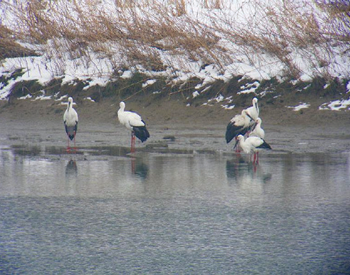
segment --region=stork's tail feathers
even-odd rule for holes
[[[76,134],[77,130],[77,124],[74,126],[69,126],[65,125],[66,132],[70,140],[73,140]]]
[[[263,139],[264,142],[259,146],[256,148],[266,149],[270,149],[271,150],[272,149],[270,145],[264,140]]]
[[[141,126],[135,127],[134,125],[133,129],[135,136],[143,142],[147,140],[150,136],[150,135],[146,127],[145,126]]]

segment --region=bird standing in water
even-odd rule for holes
[[[240,135],[244,135],[250,130],[251,126],[251,121],[253,120],[246,110],[242,110],[241,114],[238,114],[233,117],[228,124],[226,129],[225,138],[227,143],[229,143],[232,139],[236,138],[236,143],[234,147],[235,149],[237,145],[237,136]]]
[[[128,129],[131,130],[131,152],[133,153],[135,150],[135,135],[142,142],[146,141],[150,136],[150,135],[146,127],[146,124],[142,119],[140,115],[134,112],[130,111],[125,111],[125,104],[122,100],[122,102],[120,102],[120,108],[118,111],[118,121]]]
[[[240,147],[247,154],[255,153],[254,154],[254,158],[253,163],[258,163],[258,154],[261,149],[272,149],[270,145],[263,139],[259,137],[255,136],[252,136],[245,139],[243,135],[238,135],[237,139]]]
[[[256,120],[256,124],[254,128],[249,134],[249,136],[255,136],[259,137],[263,139],[265,138],[265,132],[261,126],[262,121],[261,118],[257,118]]]
[[[258,100],[255,96],[252,100],[252,106],[246,109],[246,110],[249,115],[253,120],[255,122],[259,116],[259,113]]]
[[[63,116],[63,119],[65,128],[68,138],[68,143],[67,150],[71,149],[70,148],[69,143],[70,140],[74,140],[74,148],[76,145],[75,140],[76,132],[77,134],[78,119],[78,115],[76,111],[73,107],[73,98],[71,97],[68,98],[68,103],[67,108]]]

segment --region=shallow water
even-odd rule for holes
[[[350,153],[328,154],[261,154],[259,166],[251,164],[245,156],[207,151],[199,152],[163,149],[141,150],[132,158],[125,147],[93,147],[79,148],[77,152],[66,152],[63,147],[47,146],[7,146],[0,149],[0,274],[223,274],[343,274],[349,271],[350,245]]]

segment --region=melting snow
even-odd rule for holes
[[[91,98],[91,97],[87,97],[83,99],[88,100],[92,102],[94,102],[96,101]]]
[[[202,104],[202,105],[207,106],[213,106],[212,103],[217,103],[221,102],[226,101],[228,104],[223,104],[221,105],[224,109],[229,110],[233,109],[236,106],[234,105],[229,105],[232,101],[232,96],[230,96],[226,98],[222,95],[221,94],[217,96],[217,97],[209,99],[207,102]]]
[[[233,109],[235,106],[236,105],[230,105],[232,106],[228,105],[221,105],[224,109],[229,110]]]
[[[218,95],[217,97],[209,99],[207,103],[203,103],[203,105],[210,105],[210,103],[215,102],[221,102],[225,99],[223,95],[219,94],[221,95]]]
[[[259,93],[260,98],[261,98],[267,95],[267,94],[271,94],[275,92],[273,91],[266,90]],[[274,96],[274,98],[276,97],[278,96]]]
[[[196,91],[192,93],[193,98],[197,97],[199,94],[199,93],[200,92]]]
[[[5,76],[17,69],[24,68],[26,73],[14,80],[10,80],[6,86],[0,87],[0,100],[6,99],[15,83],[27,80],[37,80],[44,85],[56,77],[62,78],[63,84],[79,80],[86,80],[91,79],[85,89],[97,84],[104,87],[115,73],[113,60],[120,60],[120,63],[124,63],[125,59],[119,55],[116,49],[112,61],[107,58],[103,58],[97,53],[91,51],[87,53],[89,57],[71,59],[69,53],[60,52],[58,56],[52,56],[47,55],[3,59],[0,68],[0,76]],[[192,77],[202,78],[202,83],[196,86],[197,91],[215,80],[229,81],[233,75],[244,75],[253,79],[269,79],[275,76],[280,77],[285,66],[278,59],[262,53],[250,53],[249,59],[246,52],[241,52],[240,46],[231,42],[224,37],[218,42],[223,49],[228,50],[235,54],[232,62],[223,60],[221,68],[211,64],[202,68],[202,62],[190,61],[184,55],[172,56],[162,52],[158,52],[164,62],[172,64],[164,71],[158,73],[167,76],[177,76],[171,81],[186,81]],[[229,10],[216,10],[217,16],[224,16],[222,22],[226,19],[238,20],[238,24],[247,24],[246,19],[252,19],[264,22],[259,16],[259,12],[254,11],[254,5],[250,7],[249,2],[245,5],[248,9],[241,10],[241,1],[225,1],[229,3],[237,2],[237,5],[233,4]],[[349,69],[350,59],[348,55],[342,54],[342,49],[334,48],[335,56],[329,59],[331,76],[349,77]],[[319,68],[314,68],[314,63],[303,60],[301,55],[297,52],[291,52],[290,56],[300,69],[302,73],[300,78],[295,81],[310,81],[313,75]],[[198,1],[186,1],[193,4],[186,4],[189,15],[209,25],[209,21],[214,18],[214,14],[207,15],[208,9],[201,9]],[[340,100],[322,104],[318,109],[323,110],[327,109],[336,110],[347,108],[350,104],[347,100]],[[255,93],[260,84],[257,80],[241,87],[238,94]],[[1,22],[6,26],[13,20],[10,10],[6,11],[0,9],[0,14],[4,15]],[[135,67],[130,70],[120,72],[122,78],[131,78]],[[101,5],[105,4],[108,10],[113,11],[114,1],[100,1]],[[288,107],[297,111],[303,108],[308,108],[310,104],[302,103],[301,105]],[[209,100],[205,105],[212,101],[221,102],[226,100],[232,103],[221,95],[216,98]],[[157,73],[144,70],[136,66],[138,70],[153,77]],[[155,80],[151,79],[144,83],[143,87],[154,84]],[[321,27],[328,23],[320,17]],[[350,80],[347,84],[347,92],[350,93]],[[235,106],[222,105],[224,108],[231,109]],[[270,91],[266,91],[260,94],[261,98]],[[193,97],[198,96],[199,92],[192,92]],[[40,99],[48,99],[44,94]],[[47,47],[52,47],[49,40]],[[210,86],[200,92],[205,92]],[[64,100],[64,96],[57,100]],[[65,44],[64,39],[60,43]],[[112,48],[117,46],[111,44]],[[222,26],[224,31],[226,26]],[[250,13],[254,14],[251,18]],[[252,58],[255,62],[251,63]]]
[[[218,97],[214,98],[214,100],[217,100],[215,101],[220,102],[224,100],[224,96],[220,94]]]
[[[237,93],[238,95],[241,94],[255,93],[256,89],[260,86],[260,83],[257,81],[256,81],[252,83],[248,83],[240,87],[240,89],[241,91]]]
[[[42,95],[38,96],[33,99],[33,101],[40,100],[51,100],[52,98],[52,96],[47,96],[45,95],[45,91],[43,90],[41,90]],[[21,100],[31,99],[34,97],[30,94],[27,94],[27,95],[17,98]]]
[[[66,98],[68,98],[68,95],[64,95],[59,98],[54,101],[61,101],[65,99]]]
[[[142,85],[143,89],[144,88],[148,86],[152,85],[157,81],[154,79],[150,79],[148,80],[144,83]]]
[[[350,110],[350,99],[346,99],[348,100],[337,100],[325,103],[323,103],[320,107],[319,105],[319,110],[329,110],[338,111],[342,109],[346,109]]]
[[[23,100],[27,99],[31,99],[32,97],[32,95],[28,94],[27,95],[20,97],[17,99]]]
[[[33,100],[48,100],[52,99],[52,96],[47,96],[45,95],[45,91],[43,90],[39,91],[43,94],[34,98],[36,99]]]
[[[128,71],[124,71],[123,74],[119,77],[124,78],[131,78],[133,74],[130,70],[126,70]]]
[[[89,81],[89,84],[82,89],[85,90],[86,90],[91,87],[97,85],[102,86],[102,87],[107,85],[109,83],[110,79],[105,77],[100,77],[102,78],[95,78]]]
[[[298,111],[305,108],[309,108],[310,106],[310,104],[306,103],[300,103],[300,105],[294,106],[287,106],[287,108],[292,108],[294,112],[295,111]]]

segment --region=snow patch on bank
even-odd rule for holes
[[[350,99],[344,100],[343,98],[342,100],[338,100],[332,101],[325,103],[323,103],[320,107],[319,105],[319,110],[324,110],[341,111],[339,110],[345,109],[350,110]]]
[[[310,104],[308,103],[304,103],[300,102],[300,104],[295,106],[287,106],[285,107],[293,109],[293,111],[298,111],[302,109],[309,108],[310,106]]]

